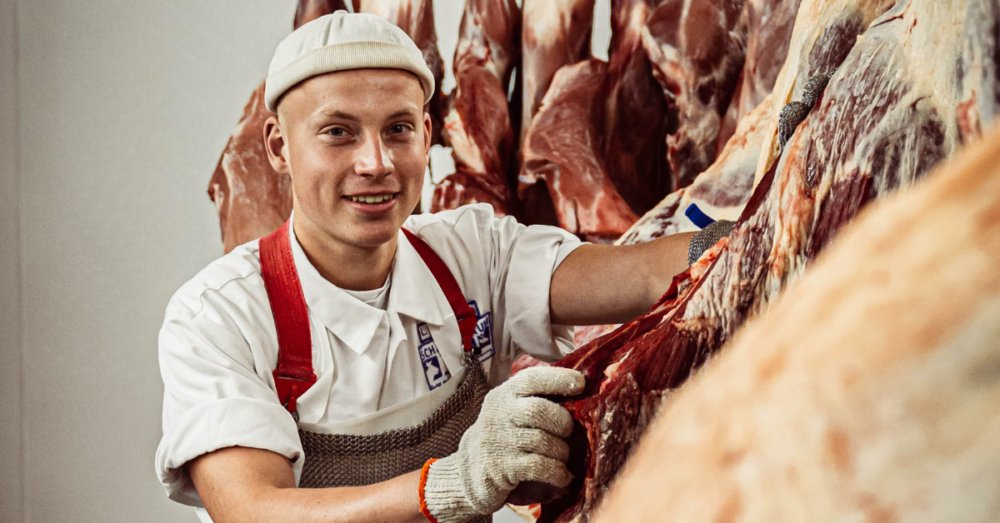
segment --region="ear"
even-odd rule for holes
[[[425,155],[429,155],[429,150],[431,146],[432,132],[432,122],[428,111],[424,111],[423,114],[424,138],[425,144]]]
[[[273,169],[280,174],[290,175],[286,144],[286,136],[282,129],[277,115],[271,115],[266,120],[263,127],[263,139],[269,162]]]

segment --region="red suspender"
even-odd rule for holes
[[[277,368],[273,372],[279,401],[291,413],[296,414],[297,399],[315,383],[316,379],[312,364],[312,345],[307,308],[292,254],[288,229],[289,225],[287,221],[280,227],[259,241],[261,271],[276,327],[279,349]],[[457,319],[465,351],[472,351],[472,341],[477,321],[474,311],[469,305],[452,273],[436,253],[421,239],[406,229],[402,229],[407,238],[430,270],[447,298]]]
[[[466,300],[458,284],[453,275],[446,265],[434,251],[419,237],[406,229],[402,229],[404,234],[430,270],[438,284],[444,293],[456,317],[459,327],[463,342],[464,349],[467,353],[473,349],[472,342],[477,323],[477,318],[475,312]]]
[[[296,400],[317,381],[312,364],[312,345],[307,308],[291,250],[288,227],[290,222],[286,221],[282,226],[260,240],[259,246],[262,275],[275,322],[279,349],[277,368],[273,372],[279,401],[291,413],[296,413]]]

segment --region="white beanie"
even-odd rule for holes
[[[415,74],[421,83],[425,96],[425,103],[429,102],[434,91],[434,78],[419,49],[404,31],[385,19],[372,14],[337,11],[304,24],[279,43],[270,65],[265,87],[265,103],[268,110],[276,112],[276,101],[290,88],[311,77],[331,72],[367,68],[387,68],[404,70]]]

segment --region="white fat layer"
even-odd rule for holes
[[[486,173],[485,164],[478,146],[472,140],[466,131],[460,115],[454,110],[450,110],[444,121],[444,126],[451,143],[454,157],[458,163],[463,163],[475,172]]]

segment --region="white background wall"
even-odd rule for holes
[[[165,304],[174,289],[222,252],[216,214],[205,192],[210,175],[251,91],[264,76],[274,45],[291,30],[295,0],[0,0],[0,522],[194,522],[192,511],[167,500],[153,473],[153,455],[161,433],[160,414],[162,387],[157,366],[156,337]],[[436,10],[443,54],[450,64],[462,0],[437,0]],[[596,40],[607,46],[607,28],[601,28]]]

